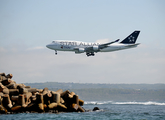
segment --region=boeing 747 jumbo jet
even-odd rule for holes
[[[108,43],[103,44],[97,43],[90,43],[78,41],[59,40],[56,40],[51,43],[45,46],[50,49],[55,50],[55,54],[57,55],[57,51],[73,51],[77,54],[84,53],[85,51],[87,56],[92,56],[96,55],[93,53],[102,52],[108,52],[120,50],[132,48],[136,47],[141,43],[135,43],[137,39],[140,32],[141,31],[134,31],[134,32],[124,39],[123,41],[119,42],[118,43],[119,39]]]

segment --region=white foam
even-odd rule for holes
[[[134,104],[132,105],[136,104],[139,105],[137,104],[142,105],[165,105],[165,103],[162,103],[149,101],[147,102],[116,102],[113,104],[130,104],[128,105]]]
[[[113,102],[111,101],[86,101],[85,104],[97,105],[98,103],[98,105],[105,104],[111,104]]]
[[[86,101],[85,104],[92,105],[96,105],[109,104],[113,104],[126,105],[165,105],[165,103],[154,102],[150,101],[146,102],[134,102],[136,101],[132,102],[120,102],[106,101]]]

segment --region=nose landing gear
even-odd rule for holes
[[[57,51],[55,49],[55,55],[57,55]]]

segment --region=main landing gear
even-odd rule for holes
[[[57,55],[57,51],[55,49],[55,55]]]
[[[95,55],[94,52],[90,52],[92,53],[87,53],[85,54],[89,57],[90,56],[94,56]]]

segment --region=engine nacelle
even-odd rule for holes
[[[93,50],[96,51],[100,50],[99,49],[99,47],[97,46],[93,46]]]
[[[84,48],[80,48],[74,52],[77,54],[84,53],[85,51],[85,49]]]

